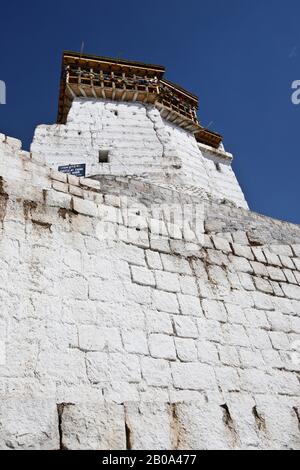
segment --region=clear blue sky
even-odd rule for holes
[[[20,138],[25,148],[29,147],[35,126],[40,123],[54,123],[56,119],[61,57],[63,49],[79,51],[83,40],[86,53],[120,57],[165,65],[167,69],[167,77],[197,94],[200,99],[199,115],[202,124],[207,125],[213,121],[211,128],[223,134],[226,148],[235,154],[234,168],[252,209],[277,218],[300,223],[300,172],[299,141],[300,107],[291,103],[291,83],[300,78],[300,0],[154,0],[148,1],[136,0],[116,1],[91,0],[84,2],[76,0],[53,0],[49,2],[28,0],[1,2],[0,57],[0,80],[5,80],[7,87],[7,105],[0,105],[0,132]]]

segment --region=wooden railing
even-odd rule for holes
[[[89,69],[89,70],[67,66],[65,72],[65,79],[66,85],[70,93],[74,96],[89,96],[128,101],[137,101],[153,103],[158,103],[170,113],[174,112],[193,122],[194,124],[198,124],[197,113],[197,103],[196,99],[192,100],[187,95],[155,77],[132,75],[121,73],[112,72],[108,73],[101,70]]]
[[[215,148],[219,147],[222,141],[222,136],[201,126],[197,118],[198,98],[189,92],[167,80],[163,76],[164,69],[151,66],[134,64],[129,62],[124,65],[108,60],[97,59],[93,68],[87,63],[90,59],[78,57],[76,63],[64,62],[61,84],[58,123],[65,123],[72,101],[76,97],[82,97],[120,101],[149,103],[155,105],[160,112],[162,118],[189,131],[194,133],[197,141]]]

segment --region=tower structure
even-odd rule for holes
[[[66,52],[64,56],[57,124],[37,126],[30,152],[22,151],[20,141],[0,133],[0,449],[202,449],[300,449],[299,345],[300,341],[300,227],[250,212],[231,167],[232,156],[224,150],[221,136],[201,127],[196,113],[198,101],[194,95],[166,80],[164,67]]]
[[[202,127],[197,117],[198,97],[166,79],[164,66],[160,66],[109,58],[92,56],[68,52],[63,54],[58,117],[57,126],[37,126],[31,150],[33,154],[55,169],[80,172],[86,176],[96,178],[101,175],[130,176],[157,182],[192,193],[201,193],[219,200],[227,200],[240,207],[248,207],[231,167],[232,155],[225,152],[220,135]]]

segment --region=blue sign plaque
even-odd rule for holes
[[[71,165],[60,166],[58,167],[58,171],[65,173],[66,173],[79,177],[85,177],[86,175],[86,164],[69,164]]]

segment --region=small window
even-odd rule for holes
[[[109,163],[109,150],[99,150],[99,163]]]
[[[218,172],[222,172],[221,164],[218,162],[215,163],[216,169]]]

